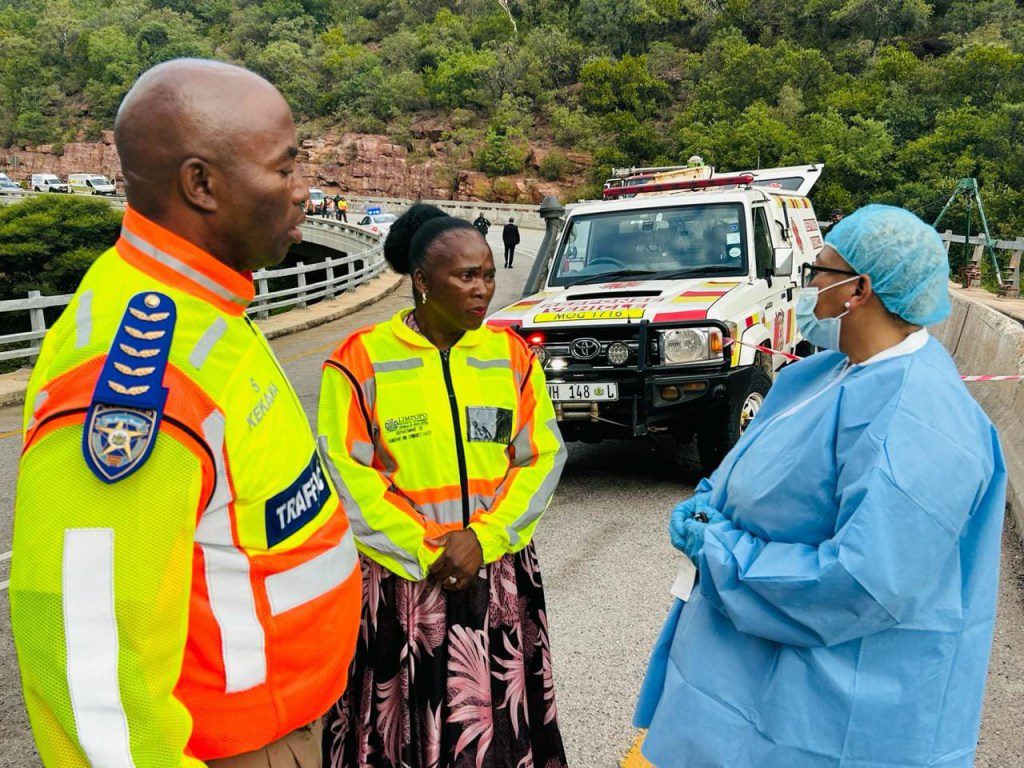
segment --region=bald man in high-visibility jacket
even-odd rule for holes
[[[119,241],[96,261],[44,342],[28,388],[15,511],[14,554],[10,591],[13,629],[32,729],[44,764],[64,768],[144,768],[160,766],[308,766],[320,763],[319,718],[344,690],[356,637],[361,587],[354,540],[338,494],[320,459],[303,407],[262,334],[244,315],[254,289],[248,271],[280,261],[296,238],[307,191],[294,175],[296,144],[289,108],[271,84],[239,68],[210,62],[180,61],[159,66],[142,77],[122,105],[115,134],[125,170],[129,203]]]

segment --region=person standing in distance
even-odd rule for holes
[[[318,456],[306,415],[266,340],[244,313],[254,294],[251,272],[280,262],[300,235],[307,189],[295,172],[297,139],[289,106],[272,84],[244,69],[211,61],[175,59],[144,72],[123,100],[115,125],[115,140],[125,172],[127,203],[120,239],[91,266],[67,309],[46,337],[28,389],[15,509],[14,556],[10,589],[12,625],[29,717],[42,760],[47,767],[136,766],[308,768],[319,765],[320,718],[344,689],[358,627],[361,581],[353,537],[338,494]]]
[[[505,251],[504,254],[505,268],[512,268],[513,264],[515,247],[520,243],[521,239],[519,229],[514,222],[514,218],[510,217],[507,224],[503,228],[502,237]]]
[[[532,537],[559,481],[566,454],[540,365],[518,334],[482,325],[495,288],[492,250],[470,224],[427,205],[414,205],[392,225],[383,254],[398,273],[412,275],[415,307],[402,310],[389,321],[353,332],[325,362],[319,408],[320,448],[350,514],[364,574],[363,622],[348,690],[327,717],[324,742],[325,764],[331,768],[379,768],[445,766],[566,768],[566,760],[558,726],[542,579]]]
[[[486,239],[491,223],[488,219],[485,218],[481,211],[471,225]]]

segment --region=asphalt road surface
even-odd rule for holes
[[[560,724],[573,768],[614,768],[636,736],[629,722],[650,649],[669,604],[668,592],[678,561],[665,533],[669,509],[690,493],[698,478],[695,457],[663,442],[611,442],[594,446],[572,445],[561,487],[539,528],[537,540],[548,601]],[[1013,534],[1005,534],[999,612],[977,767],[1015,768],[1024,764],[1024,560]],[[395,294],[352,317],[274,341],[272,346],[289,374],[310,417],[314,417],[322,359],[353,328],[383,320],[411,301],[404,285]],[[0,589],[0,766],[39,766],[25,716],[12,643],[6,594]],[[14,481],[20,442],[20,408],[0,409],[0,584],[8,578]],[[525,230],[514,270],[501,270],[500,226],[493,228],[490,238],[499,266],[495,309],[518,298],[541,234]]]

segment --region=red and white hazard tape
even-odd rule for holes
[[[728,346],[732,344],[736,344],[758,350],[766,353],[780,355],[793,362],[805,359],[796,355],[762,345],[752,344],[729,338],[725,340],[724,345]],[[1024,375],[964,375],[960,378],[965,382],[993,382],[1024,381]]]
[[[791,361],[798,361],[804,359],[794,354],[774,349],[763,345],[752,344],[729,338],[724,341],[724,345],[728,346],[732,344],[736,344],[758,350],[767,353],[780,355]]]
[[[978,382],[1001,381],[1024,381],[1024,375],[965,375],[960,378],[966,382]]]

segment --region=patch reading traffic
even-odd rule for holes
[[[325,481],[323,469],[315,450],[309,463],[299,476],[284,490],[267,500],[265,507],[265,517],[267,540],[267,546],[271,547],[290,536],[310,522],[321,511],[330,495],[330,490]]]

